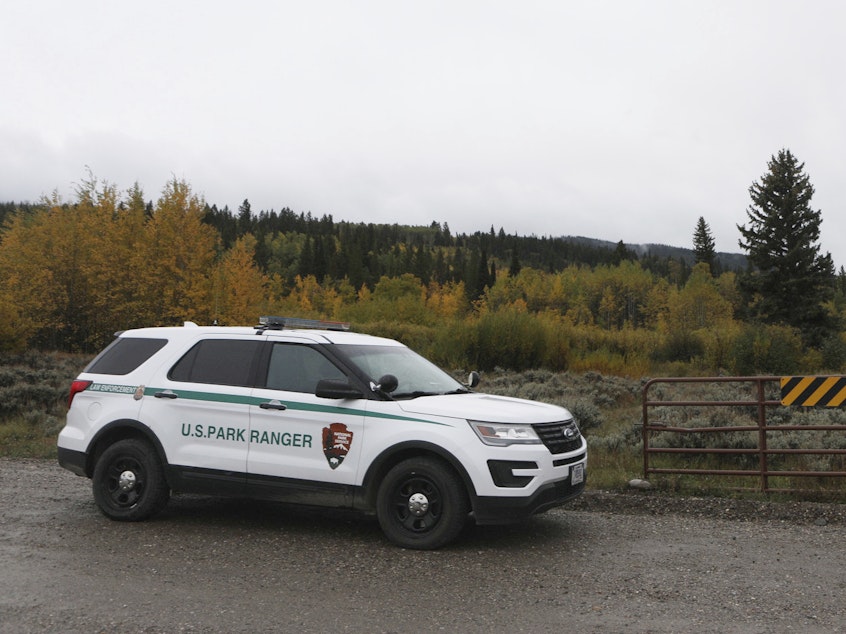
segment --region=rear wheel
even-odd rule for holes
[[[454,540],[466,524],[469,511],[469,505],[462,481],[451,467],[439,459],[426,457],[406,459],[391,469],[382,482],[377,493],[377,516],[382,530],[391,541],[400,546],[415,549],[435,549]]]
[[[107,448],[99,458],[92,477],[94,499],[103,514],[114,520],[125,521],[139,521],[144,520],[161,511],[167,503],[170,494],[160,459],[154,448],[146,441],[135,439],[125,439],[117,442]]]

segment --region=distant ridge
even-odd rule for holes
[[[680,259],[692,266],[695,261],[695,255],[692,249],[659,244],[640,244],[624,243],[626,248],[634,252],[640,257],[651,255],[656,257]],[[747,257],[740,253],[717,252],[717,260],[723,270],[745,270],[747,266]],[[599,248],[615,249],[618,243],[581,236],[561,236],[562,240],[578,244]]]

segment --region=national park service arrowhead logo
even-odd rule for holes
[[[348,430],[345,424],[341,423],[332,423],[328,427],[324,427],[322,431],[323,449],[324,454],[331,468],[335,469],[340,466],[350,449],[353,437],[353,432]]]

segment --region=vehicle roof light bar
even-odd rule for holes
[[[346,322],[341,322],[273,316],[261,316],[259,320],[259,325],[255,328],[260,331],[269,330],[298,329],[317,329],[337,331],[350,331],[350,323]]]

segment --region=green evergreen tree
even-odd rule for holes
[[[442,285],[449,281],[449,266],[444,255],[443,249],[437,249],[435,260],[433,267],[433,280]]]
[[[298,274],[302,277],[315,273],[315,258],[311,236],[307,235],[302,249],[300,254],[299,261]]]
[[[631,250],[627,248],[623,240],[620,240],[617,244],[613,253],[612,262],[615,266],[626,260],[630,260],[632,261],[637,259],[635,253]]]
[[[512,250],[510,265],[509,268],[509,276],[513,278],[517,276],[521,270],[522,266],[519,259],[518,253],[516,248]]]
[[[491,287],[492,283],[488,260],[487,252],[483,249],[478,261],[477,287],[477,293],[480,297],[486,287]]]
[[[703,217],[699,216],[693,237],[693,243],[695,259],[695,264],[704,263],[708,265],[712,274],[715,273],[715,259],[716,257],[715,244],[710,228]]]
[[[834,266],[830,254],[821,255],[819,245],[821,212],[810,207],[814,189],[804,169],[804,163],[799,163],[789,150],[783,149],[768,162],[769,171],[749,188],[752,204],[747,208],[748,224],[738,226],[742,236],[739,245],[748,252],[750,270],[740,277],[740,285],[750,301],[751,316],[769,324],[784,324],[799,329],[806,344],[817,346],[836,330],[837,324],[824,305],[834,294]]]
[[[253,231],[253,221],[250,202],[246,198],[239,208],[239,212],[237,221],[238,237],[241,237]]]

